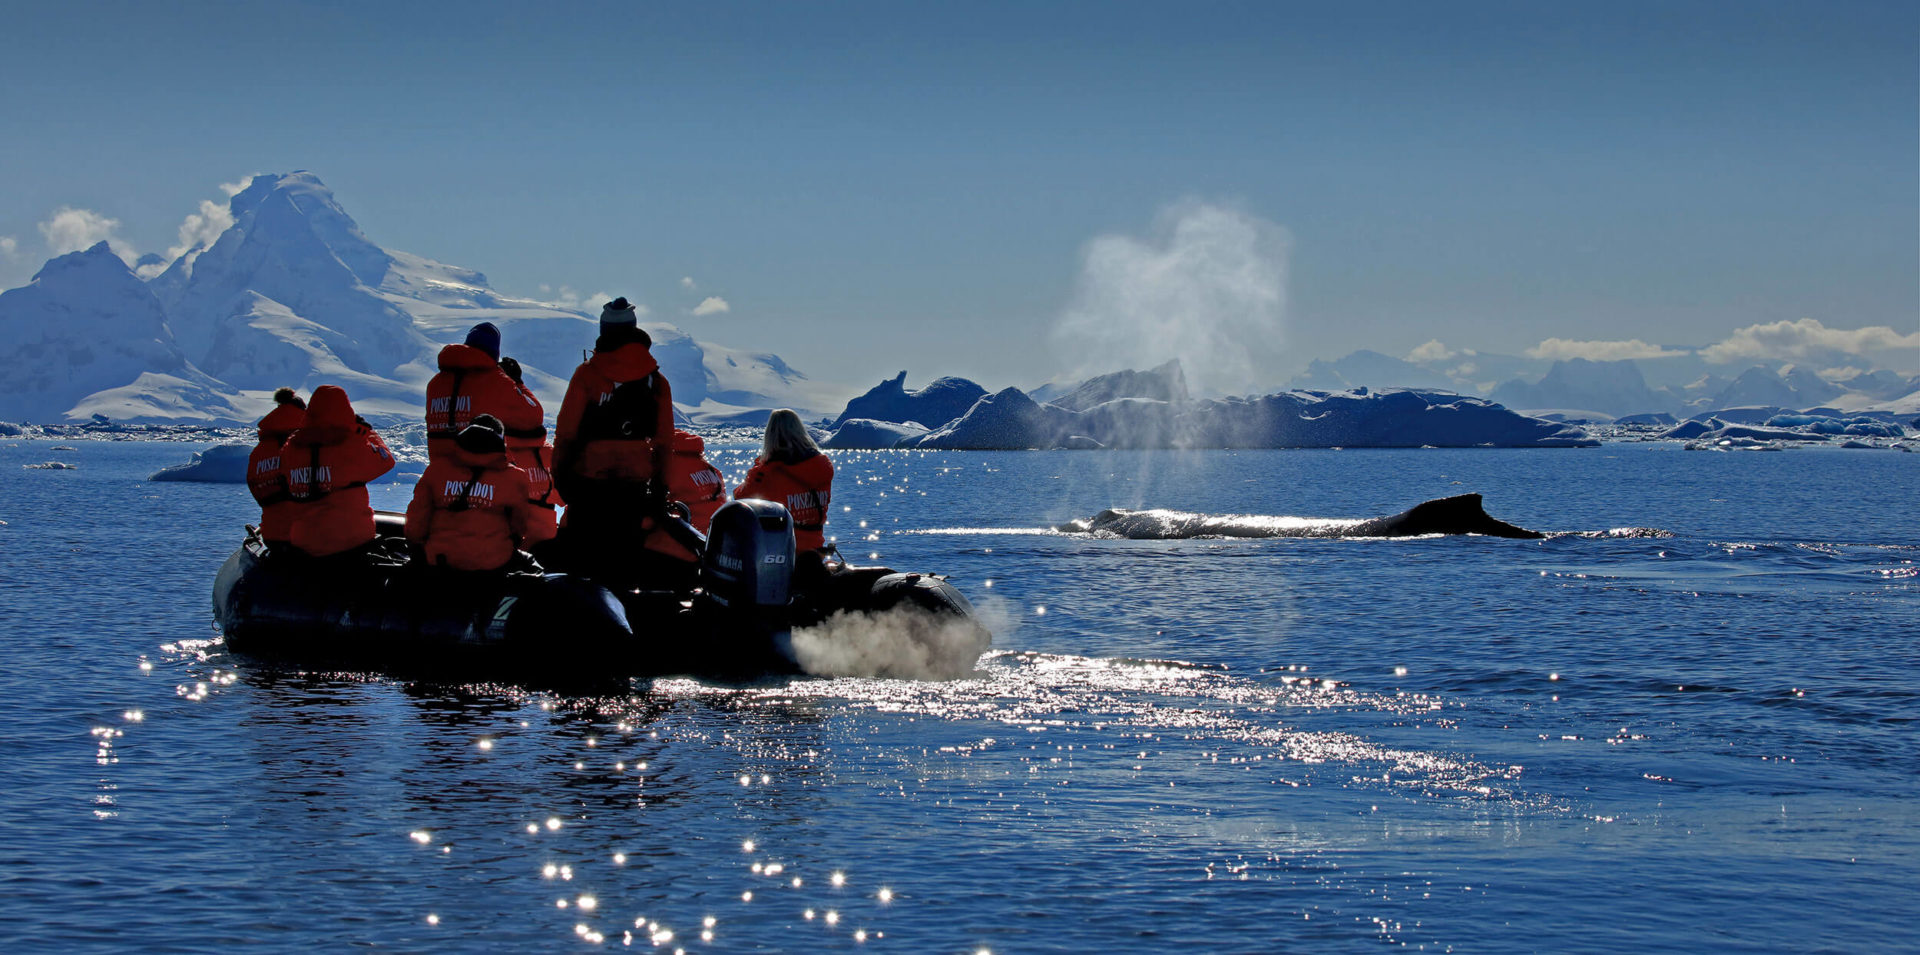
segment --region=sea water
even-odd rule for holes
[[[795,679],[744,687],[665,679],[593,699],[510,685],[438,686],[274,669],[225,654],[211,625],[209,586],[255,511],[243,486],[146,483],[199,445],[15,440],[0,447],[0,698],[6,773],[0,801],[0,940],[9,951],[375,948],[489,950],[1283,951],[1911,950],[1920,858],[1919,458],[1887,451],[1687,452],[1659,443],[1575,451],[837,452],[831,533],[854,560],[950,574],[997,630],[976,674],[961,680]],[[1336,518],[1370,517],[1463,491],[1482,493],[1493,516],[1540,531],[1665,530],[1614,537],[1118,541],[1046,530],[1111,506]],[[716,462],[737,482],[750,451],[722,448]],[[403,508],[407,486],[377,485],[376,506]]]

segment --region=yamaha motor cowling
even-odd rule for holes
[[[713,516],[700,571],[702,592],[695,607],[718,639],[744,647],[767,647],[767,638],[785,632],[789,625],[791,586],[795,557],[795,540],[791,518],[785,507],[775,502],[747,499],[724,504]]]

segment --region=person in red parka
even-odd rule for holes
[[[465,571],[495,571],[515,562],[528,537],[528,512],[533,509],[528,501],[526,472],[510,463],[504,438],[504,427],[494,416],[481,414],[455,437],[452,451],[436,461],[431,461],[416,487],[406,515],[406,539],[422,549],[429,565]]]
[[[669,501],[683,503],[688,509],[687,524],[703,535],[709,531],[713,514],[728,501],[724,475],[703,458],[704,440],[695,434],[676,428],[672,433],[665,482],[665,492]],[[676,535],[673,523],[665,523],[647,533],[642,544],[656,570],[665,575],[668,583],[692,584],[691,574],[700,559],[699,542],[681,530]]]
[[[824,531],[831,499],[831,486],[834,472],[831,463],[814,442],[797,414],[786,408],[770,413],[762,449],[744,480],[734,493],[735,499],[751,498],[773,501],[784,505],[790,513],[795,532],[796,551],[802,554],[815,553],[826,546]]]
[[[690,510],[689,523],[703,534],[708,532],[713,514],[728,501],[728,493],[724,475],[704,458],[704,440],[698,435],[677,428],[673,431],[667,475],[667,495],[669,500],[684,503]]]
[[[507,429],[505,440],[509,457],[513,464],[526,472],[529,490],[529,501],[527,547],[556,537],[558,522],[557,508],[565,504],[554,485],[551,470],[554,454],[545,427],[534,429]],[[544,420],[544,413],[537,397],[525,386],[519,362],[510,357],[502,357],[499,366],[515,384]]]
[[[593,355],[574,371],[556,423],[555,476],[571,507],[577,504],[597,509],[606,504],[599,492],[611,492],[617,498],[633,497],[631,492],[665,473],[673,422],[671,388],[651,353],[651,337],[637,325],[637,309],[623,297],[605,305]],[[576,486],[591,500],[577,500]]]
[[[345,392],[337,386],[322,385],[313,392],[302,428],[292,433],[282,450],[280,466],[293,507],[289,540],[296,549],[314,557],[323,557],[348,552],[371,543],[376,535],[374,516],[365,485],[390,471],[395,461],[382,439],[364,420],[357,417]]]
[[[528,472],[529,488],[538,507],[529,513],[529,544],[553,538],[557,523],[556,507],[562,503],[552,489],[548,466],[551,457],[542,405],[520,379],[518,362],[501,358],[501,332],[491,322],[481,322],[470,329],[463,344],[444,346],[438,356],[439,371],[427,386],[426,420],[430,463],[451,457],[454,438],[479,415],[491,415],[503,425],[510,460]]]
[[[545,440],[543,409],[529,391],[510,377],[499,363],[501,337],[497,327],[488,321],[473,326],[463,344],[446,345],[438,354],[438,371],[426,388],[426,416],[429,462],[452,455],[454,438],[479,415],[491,415],[505,427],[508,438]]]
[[[657,517],[664,511],[667,464],[674,421],[670,386],[651,353],[651,337],[637,325],[637,309],[623,297],[605,305],[594,353],[574,371],[556,423],[554,481],[567,503],[559,538],[570,564],[616,584],[638,583],[644,572],[643,540],[661,529]]]
[[[291,387],[282,387],[274,392],[275,407],[258,423],[258,443],[250,454],[247,471],[248,488],[262,509],[260,535],[270,545],[290,546],[293,512],[298,508],[290,499],[280,465],[281,451],[288,437],[303,425],[306,417],[306,406]]]

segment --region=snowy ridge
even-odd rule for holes
[[[145,284],[103,246],[54,260],[27,287],[0,294],[0,328],[18,365],[34,370],[0,384],[0,419],[80,420],[97,413],[119,420],[184,424],[247,424],[269,408],[272,388],[290,384],[304,392],[324,383],[340,384],[369,418],[415,419],[441,346],[461,341],[473,325],[486,320],[501,328],[504,354],[516,358],[550,415],[558,410],[569,377],[590,350],[598,331],[597,314],[497,294],[479,272],[384,248],[368,239],[316,175],[301,171],[256,177],[228,202],[234,223],[209,245],[194,246]],[[783,405],[809,412],[832,406],[844,391],[811,381],[776,356],[700,342],[668,323],[650,323],[657,354],[678,403],[700,414],[749,417]]]
[[[196,402],[218,409],[230,409],[239,392],[199,370],[177,346],[162,304],[105,243],[48,261],[27,286],[0,293],[0,357],[10,370],[0,381],[0,407],[14,419],[46,421],[68,415],[83,421],[95,412],[133,420],[153,420],[156,410],[187,407]]]

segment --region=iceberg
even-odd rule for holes
[[[1765,426],[1771,428],[1782,428],[1822,435],[1843,435],[1897,438],[1905,436],[1905,430],[1901,425],[1864,416],[1843,418],[1809,413],[1805,414],[1777,415],[1767,420]]]
[[[1577,427],[1520,415],[1490,401],[1448,393],[1402,390],[1379,392],[1293,392],[1254,397],[1173,401],[1144,397],[1119,397],[1080,410],[1036,401],[1016,387],[978,399],[964,414],[921,435],[901,437],[866,426],[834,434],[834,447],[899,447],[933,449],[1052,449],[1107,448],[1156,449],[1367,447],[1590,447],[1599,443]]]
[[[907,372],[901,372],[850,401],[831,427],[838,428],[856,419],[884,422],[948,422],[966,413],[987,392],[981,386],[967,379],[952,377],[940,377],[918,391],[908,392],[903,388]]]
[[[1659,435],[1660,439],[1689,440],[1699,438],[1725,426],[1724,422],[1711,418],[1704,420],[1691,420],[1678,424]]]
[[[1087,380],[1056,397],[1049,399],[1047,403],[1071,410],[1084,411],[1110,401],[1127,398],[1142,398],[1177,404],[1186,403],[1191,398],[1179,359],[1174,359],[1145,372],[1127,370],[1098,376]]]
[[[1879,438],[1900,441],[1906,437],[1906,429],[1898,423],[1867,416],[1840,417],[1811,413],[1780,413],[1770,415],[1758,424],[1725,421],[1716,417],[1685,422],[1661,434],[1660,438],[1689,441],[1689,448],[1743,447],[1765,444],[1777,447],[1790,443],[1829,443],[1836,438]],[[1853,439],[1842,446],[1876,447]]]
[[[822,443],[822,447],[830,449],[860,449],[891,448],[918,439],[931,430],[915,422],[897,423],[864,418],[856,418],[845,421]]]
[[[1010,387],[997,393],[980,399],[962,416],[925,435],[905,443],[905,447],[951,449],[1038,449],[1054,447],[1071,435],[1072,422],[1080,416],[1076,412],[1037,403],[1017,388]]]
[[[243,444],[216,445],[193,454],[188,462],[163,468],[149,476],[150,481],[175,481],[221,483],[245,483],[247,478],[247,465],[253,447]]]

